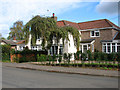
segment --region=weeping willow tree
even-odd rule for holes
[[[56,36],[56,40],[57,44],[58,44],[61,38],[63,42],[63,46],[64,44],[65,39],[67,41],[69,41],[69,35],[70,33],[73,37],[76,48],[79,48],[80,40],[80,35],[77,29],[76,29],[72,27],[67,26],[65,27],[57,27],[56,22],[53,18],[44,18],[37,15],[38,16],[33,17],[25,26],[24,28],[25,34],[25,40],[27,44],[28,42],[29,36],[31,33],[31,44],[34,45],[36,44],[36,40],[39,38],[43,39],[42,40],[42,44],[41,44],[44,49],[46,48],[49,49],[53,43],[54,36],[55,38]]]

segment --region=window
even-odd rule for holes
[[[112,52],[115,52],[115,43],[112,43]]]
[[[92,52],[94,52],[94,44],[92,44]]]
[[[117,43],[117,52],[120,52],[120,43]]]
[[[63,53],[63,46],[60,46],[59,50],[59,54],[62,55]]]
[[[55,54],[56,56],[58,53],[58,46],[55,46],[55,45],[51,47],[50,50],[50,54],[53,55]]]
[[[91,37],[99,37],[100,35],[100,34],[99,30],[95,30],[97,31],[91,31]]]
[[[109,44],[108,42],[107,47],[108,52],[110,52],[111,48],[110,47],[110,42]]]
[[[103,52],[109,53],[114,52],[120,52],[120,43],[104,43],[103,46]]]

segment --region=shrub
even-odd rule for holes
[[[10,56],[11,46],[9,45],[1,45],[2,49],[2,60],[10,60]]]
[[[67,53],[64,53],[64,60],[67,60],[68,58]]]
[[[80,60],[81,58],[82,51],[77,51],[76,54],[75,58],[76,56],[76,60]]]
[[[87,57],[86,53],[82,53],[81,56],[83,61],[84,61],[88,58]]]
[[[53,61],[56,61],[57,57],[54,53],[53,57]]]
[[[90,50],[87,50],[88,60],[92,60],[92,54]]]
[[[72,56],[72,53],[68,53],[68,63],[69,63]]]
[[[47,60],[47,56],[43,54],[42,53],[39,57],[39,61],[41,61],[42,62]]]
[[[60,55],[58,55],[58,60],[60,64],[62,60],[62,56]]]

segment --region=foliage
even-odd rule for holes
[[[52,56],[50,55],[47,56],[47,61],[50,61],[48,62],[52,61]]]
[[[87,54],[86,53],[82,53],[81,56],[83,61],[85,61],[87,58]]]
[[[92,60],[93,58],[92,59],[92,54],[90,50],[87,50],[88,60]]]
[[[74,53],[75,56],[74,56],[76,60],[80,60],[81,58],[82,51],[77,51],[75,55]]]
[[[25,34],[25,40],[27,44],[29,37],[30,33],[32,38],[31,39],[32,46],[33,45],[37,44],[36,43],[36,40],[39,38],[43,39],[42,40],[42,44],[41,44],[43,49],[49,49],[53,43],[53,40],[56,40],[58,44],[59,42],[59,41],[62,37],[63,44],[64,46],[64,42],[65,40],[68,41],[69,39],[68,37],[69,33],[73,36],[75,45],[77,46],[75,47],[79,47],[80,39],[79,33],[78,30],[72,27],[67,27],[69,26],[63,27],[57,27],[56,22],[53,18],[43,18],[37,15],[38,16],[33,17],[25,26],[24,28]],[[57,39],[54,39],[55,38]]]
[[[30,50],[26,49],[22,51],[15,51],[12,53],[16,55],[16,57],[17,58],[19,59],[16,59],[19,60],[19,62],[26,62],[37,61],[37,58],[39,62],[39,60],[38,55],[42,55],[41,54],[47,55],[47,51],[42,51]],[[20,55],[22,57],[18,57],[17,55]],[[16,61],[16,60],[15,60],[15,61]]]
[[[72,59],[72,53],[68,53],[68,62],[69,64],[71,57]]]
[[[21,55],[28,54],[37,54],[35,55],[40,54],[38,55],[43,54],[47,55],[48,52],[47,51],[43,51],[31,50],[26,50],[26,49],[22,51],[16,51],[12,53],[15,54],[23,54]]]
[[[2,60],[10,60],[10,54],[11,46],[9,45],[1,45],[2,51]]]
[[[38,61],[43,62],[41,61],[46,61],[47,60],[47,56],[43,54],[42,53],[39,57],[38,55]]]
[[[17,40],[23,40],[24,38],[23,24],[23,22],[21,21],[16,21],[10,29],[10,31],[9,35],[7,39],[14,39],[15,38]]]
[[[68,58],[67,53],[64,53],[64,57],[63,55],[64,60],[67,60]]]
[[[54,62],[55,60],[56,62],[57,56],[55,54],[52,56]]]
[[[58,60],[60,64],[62,60],[62,55],[58,55]]]

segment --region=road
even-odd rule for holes
[[[71,74],[59,73],[49,72],[33,70],[22,69],[7,67],[3,66],[2,69],[2,87],[5,88],[118,88],[118,80],[117,78],[109,77],[95,76],[83,75]]]

